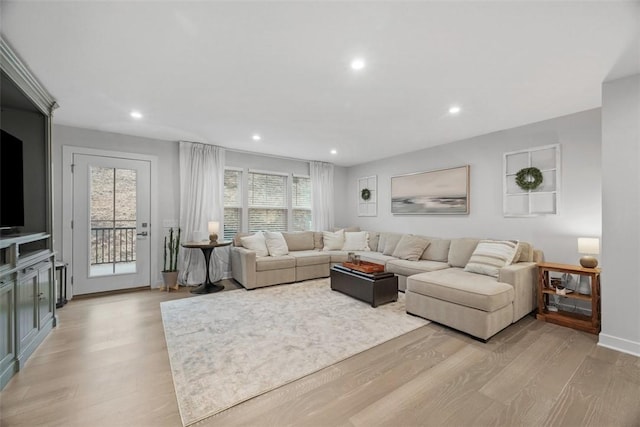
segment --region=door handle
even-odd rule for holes
[[[146,231],[142,231],[144,232],[137,233],[137,236],[148,236],[148,232]]]

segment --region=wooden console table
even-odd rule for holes
[[[601,270],[597,268],[586,268],[579,266],[543,262],[538,264],[538,306],[537,319],[543,320],[552,323],[596,334],[600,332],[600,274]],[[574,274],[581,276],[589,276],[591,285],[591,295],[585,295],[575,292],[565,295],[561,295],[557,294],[555,289],[551,284],[549,272],[554,272]],[[577,313],[560,310],[559,307],[557,312],[548,310],[549,300],[552,295],[557,295],[561,298],[566,298],[581,301],[588,301],[591,305],[591,316],[584,315]]]

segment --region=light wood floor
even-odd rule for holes
[[[494,337],[486,344],[435,324],[428,325],[288,385],[232,408],[198,424],[204,426],[251,425],[370,426],[374,425],[483,426],[546,425],[569,426],[640,426],[640,359],[596,346],[596,336],[539,321],[529,316]],[[184,288],[177,292],[143,291],[75,300],[58,311],[59,324],[0,395],[0,426],[181,426],[164,337],[159,302],[191,296]]]

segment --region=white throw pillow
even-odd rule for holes
[[[323,251],[336,250],[341,250],[344,244],[344,230],[340,230],[333,232],[323,231],[323,240],[324,244]]]
[[[265,257],[269,255],[268,249],[266,245],[265,237],[262,232],[256,232],[254,235],[246,236],[240,238],[241,243],[243,247],[249,250],[256,252],[256,257]]]
[[[367,232],[362,231],[360,232],[344,232],[344,242],[341,250],[348,251],[370,251],[368,244],[369,236]]]
[[[276,257],[279,256],[287,255],[289,252],[287,244],[281,232],[277,232],[265,231],[266,245],[270,256]]]
[[[478,244],[471,257],[465,267],[464,271],[486,275],[498,278],[500,269],[512,263],[517,252],[518,241],[501,241],[481,240]]]

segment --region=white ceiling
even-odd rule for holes
[[[161,139],[199,141],[236,149],[303,159],[324,160],[347,166],[601,106],[601,81],[640,72],[640,2],[589,1],[409,2],[300,2],[68,1],[22,2],[2,0],[2,34],[61,105],[54,115],[55,123]],[[348,67],[353,56],[363,56],[369,65],[357,74]],[[459,104],[463,110],[456,118],[446,113],[451,104]],[[128,116],[135,108],[145,116],[138,122]],[[250,138],[255,131],[264,137],[259,143]]]

